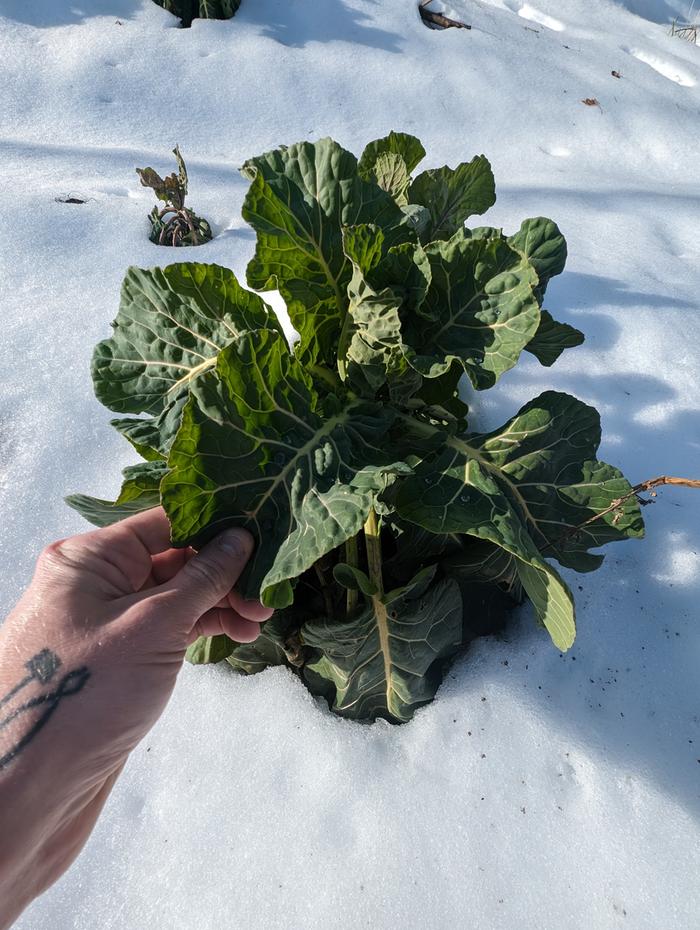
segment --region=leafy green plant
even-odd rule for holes
[[[241,0],[153,0],[160,6],[181,19],[183,27],[189,28],[195,18],[207,19],[227,19],[232,18],[240,6]]]
[[[185,163],[177,145],[173,151],[178,165],[178,174],[174,173],[163,178],[152,168],[136,169],[143,186],[152,189],[159,201],[166,205],[161,208],[155,205],[149,216],[151,227],[150,239],[154,244],[172,246],[196,246],[211,240],[212,234],[208,221],[198,216],[189,208],[185,206],[185,200],[188,190],[188,177]]]
[[[228,268],[187,262],[160,269],[127,271],[113,335],[95,348],[93,375],[97,397],[120,417],[111,422],[146,460],[126,470],[121,493],[115,503],[77,495],[68,502],[99,526],[163,501],[175,545],[199,547],[227,525],[247,526],[258,540],[242,583],[244,593],[278,609],[255,644],[241,645],[219,636],[192,646],[191,661],[227,661],[247,674],[271,665],[288,665],[338,713],[352,718],[406,721],[436,693],[445,665],[474,637],[499,628],[509,607],[529,597],[536,617],[560,651],[571,647],[576,633],[573,596],[551,561],[584,573],[598,568],[603,556],[588,550],[644,533],[637,496],[618,469],[595,458],[601,434],[596,410],[567,394],[548,390],[521,408],[502,427],[483,434],[468,429],[468,408],[457,390],[464,376],[474,391],[489,390],[526,350],[546,366],[584,338],[580,332],[555,320],[542,306],[549,280],[565,267],[566,240],[549,218],[527,219],[513,236],[493,227],[465,228],[465,221],[488,210],[495,201],[494,177],[486,157],[413,174],[426,152],[417,138],[395,132],[368,145],[359,160],[330,139],[280,148],[249,160],[242,169],[250,184],[242,212],[257,234],[256,250],[247,270],[247,284],[258,292],[279,288],[300,338],[291,349],[275,316],[259,295],[241,287]]]

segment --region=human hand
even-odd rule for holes
[[[171,694],[188,645],[199,636],[224,633],[242,643],[256,639],[260,624],[273,613],[256,601],[246,601],[233,588],[252,551],[253,539],[245,530],[227,530],[195,555],[192,550],[171,549],[169,525],[164,511],[158,507],[106,528],[56,542],[43,551],[30,586],[0,629],[0,927],[6,926],[34,896],[40,893],[65,870],[85,842],[109,792],[130,753],[159,717]]]

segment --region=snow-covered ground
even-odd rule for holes
[[[690,0],[436,0],[433,6],[473,25],[473,30],[428,31],[411,0],[245,0],[232,22],[196,22],[190,31],[148,0],[0,0],[0,279],[2,286],[0,446],[0,606],[8,609],[28,579],[37,550],[48,541],[86,527],[61,501],[71,491],[111,495],[132,456],[93,397],[88,365],[93,344],[108,334],[124,269],[189,258],[226,264],[242,275],[254,243],[239,214],[246,185],[236,168],[245,158],[275,145],[328,135],[355,150],[394,127],[420,136],[435,166],[485,152],[494,165],[499,199],[485,221],[515,230],[524,216],[544,214],[556,219],[569,240],[569,269],[549,287],[553,315],[584,330],[588,341],[550,370],[524,359],[487,397],[476,397],[476,426],[495,425],[547,386],[570,391],[601,409],[605,437],[601,453],[635,481],[664,474],[700,476],[700,48],[667,35],[670,19],[687,14]],[[404,928],[504,930],[690,930],[700,925],[700,748],[699,701],[700,493],[666,490],[645,513],[649,538],[610,548],[604,567],[593,576],[568,575],[578,599],[579,633],[575,648],[562,658],[524,609],[504,638],[483,641],[456,665],[435,701],[405,727],[356,725],[333,717],[287,672],[275,669],[248,680],[218,669],[186,668],[166,715],[129,763],[88,846],[71,872],[18,922],[21,930],[158,930]],[[211,220],[217,237],[204,247],[167,254],[146,239],[151,194],[138,185],[137,165],[171,170],[170,150],[178,141],[189,165],[192,207]],[[57,203],[63,193],[88,199],[84,205]]]

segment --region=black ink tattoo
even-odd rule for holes
[[[22,689],[35,680],[43,684],[48,683],[61,665],[61,661],[55,653],[48,649],[44,649],[24,664],[29,674],[14,687],[10,692],[0,699],[0,708],[7,703]]]
[[[64,675],[54,690],[40,694],[17,707],[4,718],[0,720],[1,731],[23,714],[37,708],[42,708],[42,712],[30,728],[10,750],[0,757],[0,771],[4,768],[25,748],[48,721],[64,697],[76,694],[84,687],[90,677],[90,671],[84,666],[73,670]],[[62,663],[56,654],[45,648],[26,663],[28,675],[0,700],[0,707],[6,704],[33,680],[43,685],[51,681]]]

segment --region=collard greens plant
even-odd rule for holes
[[[185,206],[185,201],[188,191],[188,178],[186,165],[177,145],[173,151],[178,167],[178,173],[167,174],[164,179],[151,167],[136,170],[140,178],[142,186],[152,189],[158,200],[166,205],[162,207],[154,206],[149,216],[151,227],[150,240],[156,244],[168,246],[198,246],[212,239],[212,233],[208,221],[195,214],[193,210]]]
[[[157,4],[181,19],[183,28],[190,27],[195,18],[207,19],[228,19],[234,16],[240,5],[241,0],[153,0]]]
[[[368,145],[359,160],[330,139],[279,148],[248,161],[242,172],[251,181],[242,212],[257,234],[256,252],[247,269],[247,284],[258,292],[279,288],[300,338],[292,349],[263,298],[241,287],[230,270],[214,265],[188,263],[127,272],[113,334],[94,351],[93,374],[98,399],[121,416],[111,422],[146,460],[127,469],[115,503],[75,495],[69,502],[95,524],[106,524],[162,502],[169,516],[175,545],[198,547],[228,525],[248,526],[258,543],[242,583],[246,594],[278,609],[255,644],[240,645],[221,637],[198,641],[189,652],[194,662],[221,661],[249,674],[270,665],[288,665],[340,715],[403,722],[434,696],[445,666],[473,637],[498,627],[508,606],[527,598],[558,649],[568,650],[575,638],[574,599],[553,563],[587,573],[602,563],[597,547],[644,532],[637,499],[619,470],[596,459],[601,427],[597,411],[567,394],[547,391],[522,407],[500,428],[484,434],[469,430],[467,407],[456,390],[464,374],[475,391],[488,389],[528,351],[546,366],[584,337],[542,309],[547,283],[565,267],[566,244],[556,224],[545,218],[527,219],[513,236],[493,227],[465,228],[466,220],[491,208],[495,198],[492,170],[483,155],[458,166],[414,172],[425,154],[419,139],[393,132]]]

